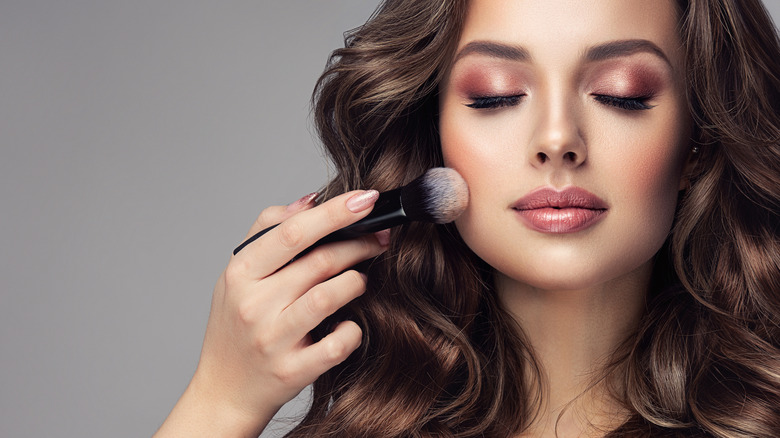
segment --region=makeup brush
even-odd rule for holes
[[[455,170],[448,168],[433,168],[403,187],[381,193],[369,215],[350,225],[327,235],[308,248],[306,252],[322,244],[350,239],[414,221],[420,221],[440,224],[451,223],[467,208],[469,197],[468,188],[464,180]],[[234,255],[250,243],[278,225],[274,225],[255,234],[240,245],[233,251]]]

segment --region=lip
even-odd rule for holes
[[[516,211],[524,224],[535,231],[557,234],[572,233],[584,230],[594,225],[602,219],[608,210],[607,204],[597,196],[579,187],[568,187],[560,190],[549,187],[542,187],[529,193],[512,204],[511,208]]]

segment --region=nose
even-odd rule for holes
[[[576,110],[563,99],[551,99],[539,109],[538,121],[531,142],[529,150],[529,159],[534,167],[566,167],[575,168],[583,164],[587,157],[587,147],[577,120]]]

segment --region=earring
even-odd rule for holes
[[[699,152],[699,148],[698,146],[694,146],[691,150],[691,152],[695,154]]]

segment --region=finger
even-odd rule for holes
[[[344,227],[368,215],[379,194],[374,190],[349,192],[334,198],[317,207],[302,211],[287,219],[245,248],[235,256],[233,261],[244,270],[247,277],[259,280],[273,273],[288,262],[296,255],[329,233]]]
[[[375,235],[368,235],[357,239],[333,243],[320,247],[281,269],[275,274],[264,279],[262,284],[263,290],[268,290],[267,299],[282,308],[287,307],[296,300],[304,293],[316,285],[325,281],[365,260],[375,257],[387,250],[387,244],[383,245]]]
[[[353,270],[350,270],[313,287],[281,312],[278,322],[280,331],[289,343],[296,343],[326,318],[351,301],[364,293],[366,289],[366,275]]]
[[[258,232],[274,225],[278,224],[297,213],[314,206],[314,202],[319,194],[316,191],[300,198],[296,201],[286,206],[272,206],[265,209],[259,214],[254,223],[246,235],[245,240]]]
[[[342,321],[333,331],[318,342],[300,350],[291,362],[292,372],[298,374],[302,383],[309,384],[313,382],[322,374],[345,360],[360,346],[362,339],[362,330],[354,321]]]

